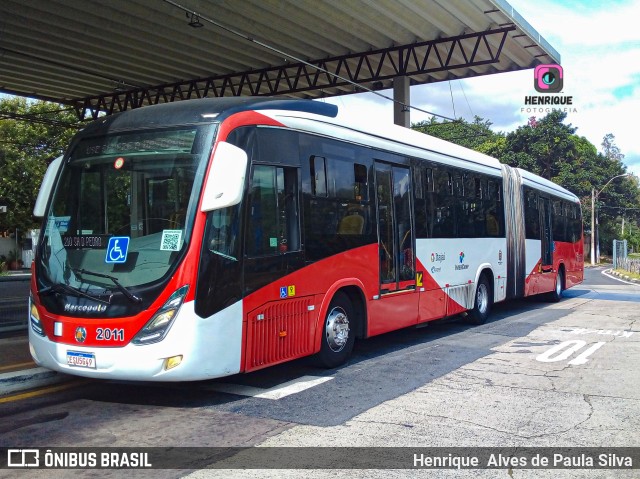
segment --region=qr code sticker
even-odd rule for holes
[[[181,242],[182,230],[163,230],[161,241],[161,245],[160,249],[163,251],[179,251],[181,246]]]

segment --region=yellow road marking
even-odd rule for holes
[[[0,367],[0,371],[2,371],[12,369],[18,369],[22,368],[26,366],[35,366],[35,363],[32,361],[28,361],[30,362],[19,363],[11,365]]]
[[[86,383],[86,381],[78,380],[80,381],[75,381],[69,382],[59,385],[48,387],[43,388],[32,391],[9,396],[5,397],[0,397],[0,404],[5,403],[17,401],[40,396],[73,388]]]

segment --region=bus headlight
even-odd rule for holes
[[[153,343],[161,341],[165,337],[178,313],[181,306],[188,291],[188,285],[185,285],[174,292],[164,305],[159,309],[151,319],[140,331],[133,339],[131,343],[139,345]]]
[[[37,308],[34,303],[32,295],[30,293],[29,300],[29,313],[31,329],[37,334],[44,337],[45,333],[40,320],[39,315]]]

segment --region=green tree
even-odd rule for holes
[[[637,226],[638,220],[638,212],[637,207],[640,202],[640,191],[638,178],[632,175],[615,179],[605,186],[610,179],[627,173],[626,168],[623,162],[624,155],[615,143],[615,138],[613,134],[609,133],[604,136],[601,144],[603,152],[599,154],[599,163],[595,169],[594,188],[596,192],[600,192],[597,203],[599,221],[600,225],[601,249],[608,253],[611,249],[612,239],[622,239],[621,224],[623,215],[630,227]],[[633,242],[633,237],[629,238]]]
[[[490,121],[476,116],[472,124],[461,119],[454,122],[447,121],[439,122],[434,116],[428,121],[413,124],[414,129],[481,152],[494,157],[507,164],[533,172],[564,187],[578,196],[582,201],[586,232],[591,230],[591,190],[601,191],[598,200],[598,213],[602,251],[609,251],[612,238],[620,236],[621,213],[627,212],[627,220],[637,226],[637,215],[632,208],[640,203],[640,190],[636,176],[617,179],[601,190],[610,178],[626,173],[626,168],[622,161],[624,156],[616,144],[614,135],[610,133],[603,138],[601,154],[587,138],[576,135],[576,128],[565,122],[567,114],[559,111],[554,111],[540,119],[531,116],[526,124],[507,134],[492,132]]]
[[[7,213],[0,215],[0,232],[5,231],[13,232],[17,229],[20,235],[27,230],[39,226],[39,221],[31,215],[43,176],[49,161],[63,153],[71,138],[77,130],[78,120],[73,112],[57,104],[40,101],[33,101],[18,97],[0,98],[0,205],[7,206]]]
[[[552,181],[556,181],[560,173],[574,158],[574,144],[572,140],[576,128],[563,123],[567,114],[559,111],[553,111],[539,121],[534,117],[530,118],[528,124],[518,128],[507,135],[505,154],[501,159],[507,164],[528,170]]]
[[[494,137],[487,140],[476,148],[476,150],[489,156],[499,159],[505,156],[507,146],[506,137],[504,134],[496,134]]]
[[[637,204],[639,191],[636,183],[627,178],[617,179],[602,189],[612,177],[626,174],[626,168],[622,161],[624,156],[615,143],[615,137],[611,134],[605,135],[602,144],[603,152],[599,153],[594,145],[585,138],[575,134],[577,128],[565,124],[566,113],[554,110],[542,119],[530,118],[527,124],[518,128],[507,135],[504,153],[500,159],[508,164],[531,171],[560,185],[571,191],[581,199],[586,230],[591,231],[591,197],[592,189],[600,193],[597,206],[598,210],[601,251],[610,251],[610,241],[616,236],[616,220],[622,208]]]
[[[624,158],[624,154],[622,154],[620,149],[615,143],[615,136],[611,133],[607,133],[604,137],[601,145],[603,149],[603,153],[606,158],[611,161],[615,161],[621,163]]]
[[[628,221],[623,237],[623,239],[627,239],[630,252],[636,252],[640,251],[640,229],[638,226],[637,216],[634,222]]]
[[[497,141],[503,135],[493,132],[491,128],[492,123],[476,115],[473,122],[468,122],[462,118],[452,121],[439,121],[434,117],[422,122],[414,123],[411,128],[417,131],[472,149],[479,150],[486,143],[492,143]]]

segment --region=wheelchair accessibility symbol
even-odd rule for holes
[[[111,237],[108,243],[106,255],[105,260],[106,263],[125,263],[127,258],[128,249],[130,238],[128,237]]]

